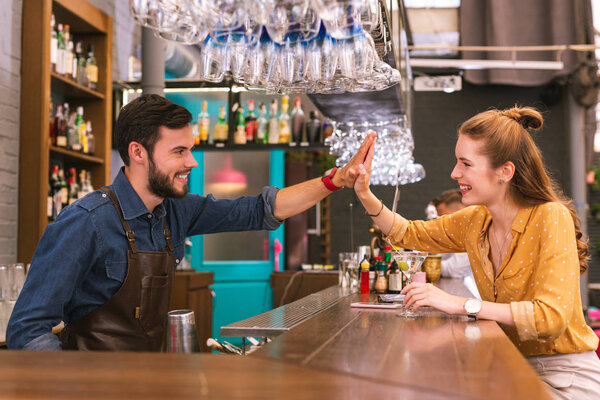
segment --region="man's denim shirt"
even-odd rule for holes
[[[128,244],[124,229],[113,204],[103,191],[97,190],[65,208],[54,222],[47,227],[36,248],[26,282],[15,306],[8,325],[7,336],[7,346],[12,349],[51,350],[61,350],[60,341],[51,332],[52,327],[63,321],[68,324],[74,322],[90,313],[111,298],[121,286],[127,274],[127,256]],[[274,215],[275,196],[279,188],[265,187],[260,195],[218,200],[211,195],[204,197],[190,193],[183,199],[167,198],[150,213],[121,169],[110,188],[117,196],[125,218],[134,232],[138,249],[148,251],[163,251],[167,243],[162,229],[165,216],[172,235],[176,264],[184,257],[184,243],[186,236],[211,233],[250,230],[276,229],[283,222],[276,219]]]

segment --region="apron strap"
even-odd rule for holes
[[[167,244],[165,251],[166,250],[170,254],[172,254],[174,248],[172,244],[171,237],[171,233],[167,225],[166,219],[167,219],[165,215],[163,223],[163,229]]]
[[[133,253],[137,253],[137,250],[135,242],[135,234],[131,229],[127,221],[124,219],[121,207],[115,194],[107,187],[102,187],[101,190],[108,194],[109,197],[113,203],[116,209],[125,231],[128,242],[130,248]]]

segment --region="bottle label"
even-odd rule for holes
[[[254,141],[257,133],[258,128],[258,124],[257,121],[249,121],[246,125],[246,136],[248,141]]]
[[[246,131],[244,126],[241,125],[236,127],[236,130],[234,134],[234,143],[237,144],[246,144],[247,140],[246,139]]]
[[[279,143],[288,143],[290,140],[290,130],[287,121],[280,121],[279,124]]]
[[[86,67],[88,82],[93,83],[97,83],[98,81],[98,69],[96,65],[92,65],[88,64]]]
[[[66,136],[62,135],[63,136],[57,136],[56,141],[56,145],[60,147],[67,147],[67,140]]]
[[[215,127],[214,135],[214,139],[217,140],[225,141],[227,140],[227,136],[228,126],[225,124],[220,123],[222,124],[217,124]]]
[[[205,143],[208,139],[209,125],[209,120],[207,119],[201,119],[199,122],[199,140]]]

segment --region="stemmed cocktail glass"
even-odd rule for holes
[[[407,278],[408,285],[410,284],[414,275],[420,268],[424,261],[428,257],[428,252],[410,251],[392,251],[392,259],[396,261],[400,270]],[[413,318],[419,315],[403,306],[402,311],[396,315],[406,318]]]

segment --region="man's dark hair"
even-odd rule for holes
[[[462,195],[459,189],[450,189],[443,192],[439,195],[435,197],[430,202],[436,207],[441,204],[449,205],[455,203],[461,203]]]
[[[171,129],[183,128],[192,121],[192,115],[186,108],[176,104],[159,95],[153,94],[144,94],[121,108],[114,130],[115,143],[121,157],[125,165],[129,166],[130,161],[128,152],[129,144],[134,141],[140,143],[148,152],[150,157],[152,157],[154,147],[159,138],[159,127],[164,126]]]

